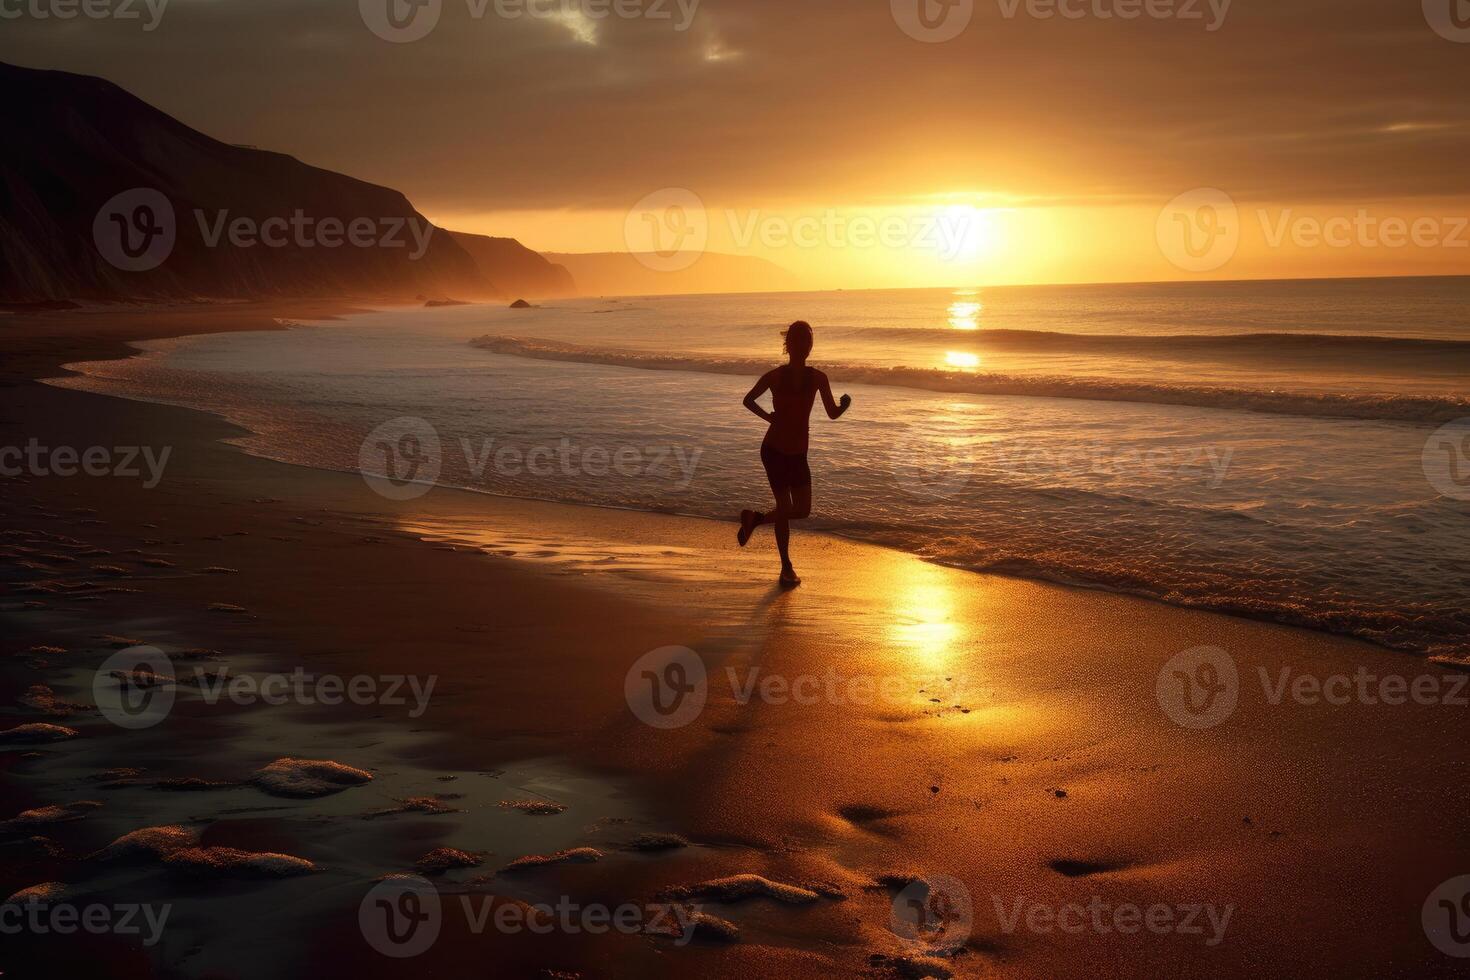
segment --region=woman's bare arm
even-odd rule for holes
[[[839,402],[835,400],[830,386],[830,382],[825,373],[819,371],[819,389],[825,409],[830,419],[835,420],[841,417],[851,405],[851,395],[844,394]]]
[[[759,397],[772,388],[772,371],[762,376],[744,398],[743,403],[746,408],[769,424],[774,422],[775,418],[774,414],[765,410],[758,402]]]

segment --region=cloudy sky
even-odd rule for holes
[[[1461,0],[848,0],[418,0],[167,0],[109,0],[139,17],[58,19],[58,0],[0,0],[0,61],[102,75],[213,137],[286,151],[307,162],[402,189],[431,218],[470,230],[513,235],[544,251],[644,248],[629,213],[674,188],[695,195],[710,248],[765,256],[818,285],[917,285],[931,283],[1470,272],[1470,232],[1454,233],[1458,216],[1470,215],[1464,167],[1470,142],[1470,21],[1451,17]],[[1199,257],[1222,220],[1236,225],[1227,262]],[[1166,239],[1174,225],[1202,236],[1181,258]],[[389,42],[388,2],[415,41]],[[1397,245],[1395,220],[1420,233]]]

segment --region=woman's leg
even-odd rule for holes
[[[761,523],[770,523],[774,525],[776,541],[783,569],[792,567],[789,557],[789,516],[792,510],[791,492],[785,487],[778,489],[772,487],[777,506],[775,510],[762,516]]]
[[[791,509],[788,516],[790,520],[802,520],[808,518],[811,512],[812,490],[811,484],[791,488]]]

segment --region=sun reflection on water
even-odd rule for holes
[[[983,310],[983,305],[978,302],[954,302],[948,309],[948,321],[951,328],[957,330],[974,331],[979,329],[979,317]]]

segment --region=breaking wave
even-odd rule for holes
[[[1197,407],[1297,416],[1397,422],[1433,426],[1470,416],[1470,399],[1446,396],[1293,392],[1249,388],[1185,385],[1049,375],[1022,375],[901,367],[824,363],[823,368],[834,381],[915,389],[932,392],[1060,398]],[[670,354],[588,346],[549,340],[487,334],[469,341],[472,346],[502,355],[643,369],[757,376],[771,367],[769,360],[712,357],[693,354]],[[1386,338],[1340,338],[1345,341],[1403,345],[1422,344],[1470,349],[1470,344]],[[1188,338],[1126,338],[1130,341],[1237,341],[1233,338],[1192,337]],[[1312,343],[1312,337],[1291,337],[1292,342]],[[1025,331],[991,331],[995,333],[1036,333]],[[1281,339],[1288,335],[1253,335]],[[1085,335],[1059,335],[1075,340]]]

